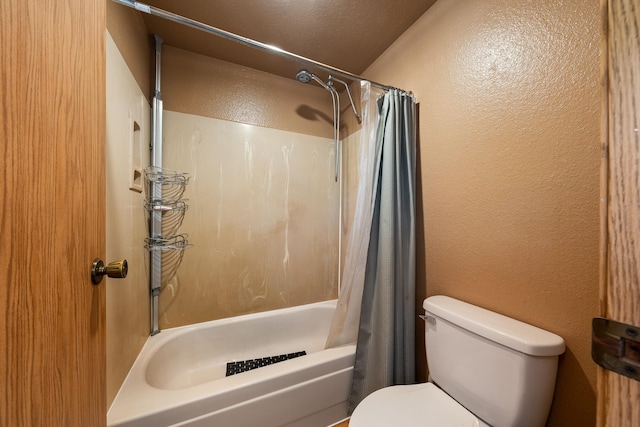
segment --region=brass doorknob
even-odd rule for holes
[[[106,275],[112,278],[126,278],[128,271],[128,265],[126,260],[120,260],[112,262],[105,266],[103,261],[99,258],[96,258],[93,262],[91,268],[91,275],[92,283],[95,285],[99,284],[102,280],[103,276]]]

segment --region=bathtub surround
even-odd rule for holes
[[[164,287],[160,299],[160,327],[164,328],[248,313],[331,299],[337,296],[338,185],[333,180],[333,160],[331,101],[323,89],[177,49],[166,45],[163,49],[163,99],[165,111],[164,167],[191,173],[192,179],[185,195],[191,206],[181,229],[189,235],[194,247],[186,252],[175,282]]]
[[[163,49],[163,90],[165,108],[229,122],[243,122],[248,125],[325,138],[330,142],[331,134],[330,104],[323,89],[302,85],[291,79],[285,79],[167,46]],[[120,286],[107,290],[108,355],[107,370],[107,404],[111,403],[145,341],[149,328],[148,280],[144,277],[134,282],[131,275],[145,272],[146,264],[139,268],[130,262],[130,286]],[[108,1],[106,5],[108,29],[138,86],[140,91],[148,100],[151,89],[150,77],[152,48],[141,17],[135,10]],[[144,210],[135,203],[131,203],[125,215],[125,204],[119,203],[119,214],[109,218],[117,233],[125,233],[130,227],[135,226],[134,232],[119,241],[108,240],[108,248],[129,245],[129,238],[138,239],[134,235],[140,231],[142,246],[147,229],[146,225],[135,225],[137,221],[144,221]],[[322,299],[336,298],[334,290]],[[233,316],[242,312],[225,311],[226,315]],[[115,151],[124,148],[116,144]],[[128,198],[130,191],[126,190],[124,194]],[[185,73],[183,68],[193,72]],[[296,295],[291,300],[299,300]]]
[[[107,359],[106,391],[108,408],[111,404],[130,369],[149,335],[149,288],[145,257],[147,253],[142,246],[148,230],[144,217],[143,194],[130,191],[128,182],[129,168],[130,139],[129,130],[131,125],[129,114],[130,108],[140,120],[140,129],[148,143],[150,109],[151,43],[142,19],[134,10],[106,1],[107,33],[106,67],[113,77],[108,83],[106,152],[107,175],[113,177],[107,179],[107,230],[110,230],[106,240],[108,259],[114,259],[119,256],[129,260],[129,273],[126,279],[106,287]],[[143,150],[144,158],[148,165],[148,150]],[[123,152],[126,159],[122,162]]]
[[[180,231],[187,233],[194,247],[186,251],[176,277],[162,288],[160,298],[160,329],[249,313],[293,306],[331,299],[337,296],[338,238],[338,207],[339,187],[333,180],[333,143],[331,139],[265,128],[166,110],[164,117],[164,166],[170,169],[189,172],[191,179],[184,195],[190,206]]]
[[[127,259],[130,267],[127,278],[109,283],[106,290],[107,358],[107,400],[111,402],[148,336],[149,300],[148,290],[147,253],[143,246],[147,231],[144,210],[144,193],[130,190],[131,161],[135,132],[141,133],[136,137],[141,141],[148,141],[150,109],[149,105],[113,40],[107,31],[107,117],[106,151],[107,213],[106,230],[108,235],[106,250],[107,259]],[[138,154],[143,165],[148,165],[149,151],[143,148]]]

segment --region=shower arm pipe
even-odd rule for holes
[[[340,99],[338,93],[334,87],[330,86],[332,95],[333,98],[335,95],[334,105],[335,113],[336,117],[334,121],[335,122],[334,139],[334,167],[335,171],[334,175],[335,182],[338,182],[339,174],[339,166],[341,161],[340,150]]]
[[[303,83],[307,83],[312,80],[319,84],[323,88],[329,92],[332,98],[333,116],[333,127],[334,149],[334,159],[335,163],[334,172],[334,176],[335,182],[338,182],[338,165],[339,159],[338,152],[339,134],[340,112],[340,98],[338,93],[333,84],[333,80],[343,82],[330,76],[329,75],[329,80],[326,84],[314,74],[303,68],[297,75],[296,78]],[[356,112],[355,107],[352,103],[356,117],[360,118],[359,114]],[[301,73],[303,78],[301,78]]]
[[[338,220],[338,260],[337,277],[338,295],[340,295],[342,283],[341,277],[342,267],[342,214],[343,210],[342,205],[342,199],[343,195],[342,190],[343,183],[342,178],[342,166],[341,157],[342,147],[339,138],[340,108],[340,97],[336,90],[330,82],[326,85],[314,75],[312,73],[312,78],[320,83],[325,89],[329,91],[332,97],[332,101],[334,118],[334,180],[339,184],[339,197]]]
[[[232,33],[186,17],[158,8],[140,2],[129,0],[111,0],[114,2],[130,7],[147,14],[159,17],[211,34],[236,42],[243,44],[252,48],[270,53],[292,60],[310,67],[320,69],[328,73],[332,73],[350,81],[369,81],[373,86],[383,90],[398,89],[407,92],[401,89],[379,83],[349,72],[323,63],[285,50],[275,46],[267,44]]]
[[[344,85],[353,111],[359,123],[362,119],[362,116],[358,113],[347,83],[346,82],[335,77],[331,75],[329,75],[329,81],[332,82],[332,81],[336,81]],[[329,85],[331,86],[331,82]]]

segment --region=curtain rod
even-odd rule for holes
[[[303,56],[292,53],[278,47],[253,40],[191,19],[162,9],[139,2],[131,0],[112,0],[112,1],[151,15],[156,16],[196,29],[263,51],[281,56],[303,64],[307,66],[320,69],[351,81],[369,81],[372,86],[385,90],[394,89],[403,90],[385,85],[369,80],[357,75]]]

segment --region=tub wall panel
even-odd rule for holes
[[[129,273],[125,279],[109,280],[106,286],[107,364],[107,404],[112,402],[122,382],[133,364],[149,333],[149,307],[147,261],[147,252],[144,248],[144,239],[147,234],[143,208],[144,194],[130,190],[130,162],[133,120],[138,123],[141,141],[148,140],[150,107],[109,33],[107,37],[107,54],[106,180],[107,205],[106,226],[106,260],[127,259],[129,266]],[[143,165],[148,163],[148,149],[141,151]]]
[[[188,200],[189,208],[179,232],[189,233],[189,240],[196,246],[186,250],[177,275],[163,287],[160,297],[160,327],[166,328],[249,313],[293,306],[335,298],[337,294],[338,238],[338,205],[339,189],[333,178],[333,139],[267,128],[172,111],[164,111],[164,167],[191,174],[184,197]]]

